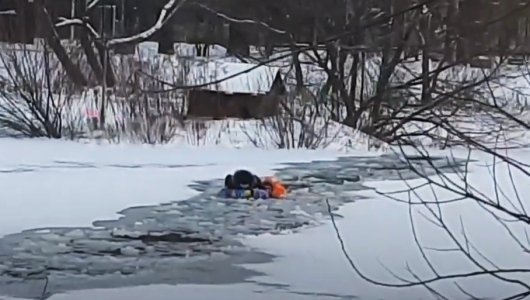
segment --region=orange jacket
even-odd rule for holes
[[[263,178],[263,184],[269,188],[270,195],[272,198],[281,199],[285,198],[287,195],[287,189],[284,184],[277,179],[277,178],[270,176]]]

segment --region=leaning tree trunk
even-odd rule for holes
[[[63,67],[64,67],[66,73],[76,86],[81,87],[87,87],[88,82],[78,66],[73,63],[60,41],[59,35],[56,30],[53,21],[48,12],[42,0],[35,0],[34,4],[36,12],[37,22],[42,29],[47,43],[55,54]]]
[[[79,31],[80,35],[80,43],[84,53],[87,59],[87,62],[95,76],[98,83],[103,85],[103,69],[100,63],[96,54],[87,24],[83,24]],[[82,5],[76,5],[76,15],[84,20],[84,18],[87,14],[86,8]]]

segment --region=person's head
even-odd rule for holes
[[[246,170],[237,170],[232,177],[234,185],[238,188],[244,189],[253,188],[255,185],[255,176],[250,172]]]

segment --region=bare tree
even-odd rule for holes
[[[422,270],[407,268],[408,277],[396,275],[399,270],[388,270],[396,280],[389,282],[385,282],[374,279],[364,273],[355,262],[354,254],[348,252],[344,244],[344,240],[334,219],[332,220],[343,251],[355,273],[376,286],[397,288],[426,287],[438,300],[456,297],[445,288],[441,287],[439,283],[449,283],[454,285],[463,297],[474,299],[490,296],[466,284],[470,279],[495,280],[509,285],[510,294],[497,295],[503,299],[524,299],[530,295],[530,283],[528,277],[530,266],[526,264],[515,265],[480,245],[481,237],[476,236],[476,231],[466,228],[470,223],[488,230],[495,227],[501,229],[489,232],[489,238],[497,241],[496,247],[510,250],[511,255],[527,256],[530,250],[528,235],[530,220],[528,213],[528,202],[521,189],[529,178],[530,173],[526,161],[511,155],[511,150],[522,147],[512,143],[508,135],[516,130],[528,131],[530,126],[529,122],[511,113],[501,121],[480,128],[475,116],[475,131],[482,131],[484,137],[487,133],[494,136],[494,141],[485,141],[449,122],[443,122],[442,126],[468,143],[467,157],[447,157],[447,162],[455,166],[449,169],[441,169],[435,158],[430,155],[430,149],[419,146],[399,146],[398,153],[416,175],[422,179],[411,183],[404,181],[404,189],[380,192],[386,198],[408,206],[411,235],[420,254],[419,259],[428,266],[429,276],[418,275]],[[478,153],[481,158],[485,152],[490,160],[487,169],[489,174],[473,174],[473,161]],[[440,259],[455,260],[465,259],[469,264],[458,269],[448,270],[439,265]],[[430,224],[430,233],[447,242],[443,246],[433,247],[424,239],[425,227]],[[506,114],[503,108],[487,105],[487,108],[497,110],[497,116]],[[468,214],[457,222],[455,214],[463,214],[467,210]],[[479,181],[469,178],[481,176]],[[424,161],[424,165],[417,164],[418,160]],[[491,188],[484,189],[488,181]],[[475,221],[468,219],[472,214]],[[498,127],[496,131],[492,131],[493,127]]]
[[[346,13],[343,32],[329,37],[315,36],[315,43],[307,46],[301,46],[296,43],[294,28],[280,28],[260,19],[239,19],[205,6],[200,6],[233,24],[253,24],[267,33],[281,35],[290,41],[285,50],[269,55],[268,59],[256,59],[262,64],[275,64],[285,68],[288,78],[292,73],[294,78],[292,85],[296,93],[304,93],[312,76],[326,75],[318,92],[311,87],[317,99],[312,110],[319,117],[344,124],[355,129],[359,129],[386,141],[390,141],[396,138],[394,131],[404,124],[396,122],[396,115],[401,115],[405,110],[411,114],[413,110],[418,110],[413,91],[420,88],[423,104],[428,102],[435,108],[442,103],[430,101],[437,78],[442,72],[463,61],[446,63],[450,60],[444,60],[433,67],[429,59],[432,44],[430,37],[436,29],[425,6],[433,1],[428,1],[404,6],[405,1],[345,1],[349,8]],[[407,72],[405,53],[416,47],[421,47],[426,54],[423,60],[423,71],[419,73]],[[318,35],[326,34],[326,28],[314,27],[313,31]],[[308,65],[318,67],[319,71],[307,73]],[[284,117],[293,115],[284,110]]]
[[[371,277],[361,270],[353,254],[346,249],[345,241],[331,212],[332,220],[341,248],[353,271],[360,277],[376,286],[397,288],[424,287],[437,299],[453,299],[455,295],[439,284],[446,283],[453,285],[463,298],[482,299],[489,296],[467,284],[471,279],[490,280],[505,284],[510,288],[499,292],[498,298],[507,299],[524,299],[530,296],[529,264],[514,264],[497,255],[493,255],[479,245],[480,237],[467,226],[471,221],[457,215],[472,206],[473,215],[480,215],[474,225],[486,228],[495,225],[500,231],[489,232],[490,238],[496,240],[499,248],[510,249],[511,254],[527,256],[530,248],[528,233],[530,222],[527,200],[522,189],[530,174],[528,163],[523,158],[511,151],[528,147],[517,134],[526,134],[530,128],[525,104],[518,101],[524,91],[510,86],[520,82],[527,82],[526,66],[519,67],[508,66],[504,58],[497,58],[497,62],[488,70],[460,66],[453,66],[429,84],[432,97],[426,102],[422,92],[417,94],[420,109],[407,110],[395,118],[399,126],[393,125],[394,139],[398,155],[420,179],[413,182],[403,179],[404,188],[392,191],[378,192],[388,199],[408,206],[411,234],[423,265],[427,266],[427,273],[408,266],[405,270],[408,276],[398,275],[399,270],[388,270],[395,280],[381,281]],[[422,145],[426,139],[441,142],[445,140],[444,147],[462,146],[461,157],[447,156],[446,161],[455,167],[449,169],[440,167],[439,160],[431,155],[432,149]],[[419,232],[425,232],[426,224],[430,224],[432,234],[447,242],[443,247],[432,247]],[[456,256],[467,263],[456,269],[447,270],[439,264],[440,258],[450,260]],[[473,159],[489,160],[486,170],[481,169],[482,174],[475,174],[477,166]],[[420,77],[417,81],[424,87],[424,79]]]
[[[115,69],[122,66],[113,64],[113,49],[124,44],[134,45],[151,37],[159,31],[186,1],[168,0],[161,10],[157,19],[153,25],[141,32],[128,36],[105,36],[96,30],[97,26],[91,18],[93,11],[100,3],[96,1],[89,2],[86,7],[76,6],[75,16],[59,16],[57,20],[52,18],[49,5],[53,3],[40,0],[34,2],[38,26],[43,33],[45,45],[30,53],[27,46],[21,46],[18,52],[9,50],[1,53],[7,72],[3,78],[3,83],[6,88],[2,90],[4,110],[4,125],[9,121],[10,133],[17,126],[17,133],[30,136],[45,136],[58,138],[63,136],[67,128],[84,127],[82,114],[87,114],[80,108],[95,105],[99,111],[99,117],[89,116],[90,119],[99,120],[95,130],[104,128],[109,112],[112,116],[121,115],[116,112],[116,106],[108,100],[128,98],[128,95],[113,95],[117,92],[132,91],[135,99],[134,87],[137,83],[128,79],[116,78],[122,75],[115,73]],[[66,44],[60,41],[58,29],[76,27],[80,35],[80,47],[74,43]],[[166,142],[171,139],[159,136],[150,138],[148,142]],[[92,103],[86,103],[86,95],[94,95]],[[92,88],[97,85],[104,86],[101,92],[86,87]],[[169,121],[162,124],[173,124],[170,132],[174,131],[175,124]],[[128,71],[134,73],[139,71],[133,68]],[[61,123],[68,120],[68,126]],[[159,124],[157,120],[148,123]],[[144,129],[150,132],[154,129]],[[119,86],[115,87],[120,79]],[[39,105],[44,106],[40,110]]]
[[[276,64],[293,73],[295,79],[292,85],[299,93],[314,74],[301,71],[309,64],[319,68],[326,77],[318,95],[318,105],[314,108],[320,116],[362,131],[390,143],[412,139],[397,133],[410,124],[420,121],[432,132],[439,131],[439,126],[428,121],[437,117],[447,118],[468,112],[461,104],[460,98],[483,92],[486,81],[495,81],[495,71],[504,61],[499,62],[484,74],[474,75],[468,78],[459,78],[459,68],[476,60],[484,52],[467,50],[463,53],[455,54],[456,46],[464,39],[479,40],[475,35],[481,30],[485,31],[511,18],[525,7],[518,6],[505,10],[500,14],[481,21],[481,27],[477,27],[474,20],[467,20],[457,23],[453,14],[457,14],[458,10],[453,1],[432,1],[348,1],[343,32],[335,35],[315,38],[320,41],[308,46],[298,46],[293,36],[295,28],[279,27],[261,19],[241,19],[204,7],[226,21],[236,24],[252,24],[266,32],[284,36],[291,41],[284,52],[277,52],[264,59],[256,59],[262,64]],[[421,55],[421,64],[412,63],[408,57]],[[316,34],[326,34],[326,28],[313,28]],[[476,31],[471,33],[461,29],[471,25]],[[498,49],[491,48],[491,53],[498,53]],[[285,62],[291,67],[284,67]]]
[[[0,74],[0,126],[6,134],[39,137],[57,138],[66,137],[75,138],[80,132],[80,115],[71,115],[69,109],[75,106],[74,88],[63,69],[59,67],[60,63],[45,47],[38,49],[31,49],[26,45],[13,45],[0,49],[0,65],[2,66]]]
[[[94,20],[91,20],[90,13],[98,6],[99,1],[90,2],[86,7],[76,6],[76,17],[66,16],[60,16],[58,20],[53,20],[49,14],[48,3],[42,0],[36,0],[34,3],[37,14],[37,18],[39,25],[43,32],[47,43],[51,48],[63,66],[72,81],[79,87],[84,87],[92,85],[69,55],[60,41],[57,29],[66,27],[75,26],[80,28],[80,41],[86,55],[86,58],[92,70],[100,84],[105,81],[107,86],[113,86],[114,82],[113,67],[109,60],[108,51],[118,46],[125,44],[135,44],[146,40],[152,36],[162,28],[174,14],[186,1],[168,0],[161,10],[156,22],[150,27],[143,31],[130,36],[116,37],[103,37],[95,28]]]
[[[48,12],[43,0],[36,0],[34,3],[37,14],[38,25],[42,28],[47,44],[51,47],[67,73],[73,82],[78,86],[85,86],[88,84],[87,80],[80,70],[69,57],[66,50],[61,43],[54,22]]]
[[[477,41],[476,35],[489,31],[491,27],[505,24],[529,7],[524,3],[504,10],[498,15],[480,21],[459,19],[458,1],[449,0],[400,5],[395,1],[387,1],[376,7],[372,1],[359,1],[352,3],[355,8],[341,35],[330,37],[323,45],[296,46],[289,47],[289,53],[272,55],[260,62],[268,64],[291,59],[290,63],[298,68],[303,65],[298,54],[303,53],[310,62],[323,70],[327,77],[318,97],[326,101],[316,101],[303,117],[311,116],[317,110],[337,121],[362,130],[387,142],[397,145],[402,157],[416,174],[423,179],[422,183],[394,193],[384,193],[386,197],[413,207],[423,207],[426,218],[448,236],[452,244],[443,249],[429,249],[418,236],[415,220],[411,217],[414,238],[425,262],[433,275],[425,278],[408,269],[411,279],[396,276],[397,283],[377,281],[363,273],[355,262],[354,254],[348,253],[344,244],[344,239],[333,219],[339,241],[353,271],[363,279],[377,286],[401,288],[417,286],[427,288],[437,299],[448,299],[432,285],[446,281],[454,282],[465,298],[478,299],[460,282],[465,278],[488,277],[513,285],[515,292],[504,299],[522,299],[530,296],[530,282],[520,277],[530,272],[528,265],[510,266],[485,255],[473,242],[463,225],[456,229],[449,226],[441,208],[460,202],[470,202],[485,210],[505,231],[506,236],[518,245],[521,253],[528,253],[530,245],[527,232],[530,219],[526,211],[527,204],[517,186],[529,179],[528,164],[512,157],[498,142],[501,138],[506,142],[512,138],[506,136],[515,131],[527,132],[530,125],[521,112],[525,107],[513,107],[522,92],[515,89],[507,93],[506,81],[527,80],[526,71],[514,75],[504,55],[506,51],[483,43],[480,51],[460,47],[466,40]],[[428,150],[420,146],[427,141],[442,148],[463,146],[470,151],[478,151],[489,154],[493,159],[492,173],[493,197],[469,180],[470,158],[463,167],[456,168],[448,175],[436,165]],[[432,252],[458,252],[473,266],[468,272],[442,273],[431,260]],[[284,114],[274,125],[282,135],[280,141],[288,139],[289,127]],[[473,68],[469,65],[485,54],[492,63],[487,69]],[[508,186],[502,186],[496,170],[501,163],[506,171]],[[423,159],[434,172],[434,178],[414,162],[418,159]],[[309,74],[295,74],[297,91]],[[442,199],[435,191],[447,190],[455,196],[451,199]],[[263,20],[238,20],[231,16],[225,16],[236,21],[263,25]],[[433,189],[432,196],[419,195],[418,189]],[[276,28],[270,24],[264,24],[272,30],[289,32],[289,28]],[[284,108],[290,119],[297,117],[288,106]],[[419,62],[409,61],[409,52],[421,58]],[[380,41],[368,41],[370,36],[377,36]],[[513,191],[511,196],[507,196],[507,188]],[[524,230],[514,230],[513,226],[518,226]],[[474,30],[461,30],[469,26]],[[305,106],[296,104],[297,109]],[[504,95],[499,97],[500,89]],[[514,178],[517,171],[519,179]]]
[[[114,91],[111,96],[109,105],[105,109],[109,117],[109,121],[105,129],[107,137],[119,142],[123,139],[134,142],[153,144],[160,144],[172,142],[178,131],[184,126],[183,118],[186,96],[182,91],[171,91],[164,93],[153,93],[149,91],[164,88],[164,83],[157,79],[146,76],[140,76],[141,73],[158,74],[174,84],[181,84],[185,83],[188,67],[184,62],[177,68],[173,67],[170,57],[161,55],[155,58],[141,55],[142,51],[138,50],[139,56],[118,56],[114,59],[120,61],[116,68],[116,83]]]

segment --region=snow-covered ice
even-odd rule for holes
[[[481,271],[461,253],[449,250],[456,247],[447,234],[432,222],[428,210],[422,206],[413,208],[411,213],[409,204],[387,200],[368,191],[362,194],[373,198],[342,207],[338,212],[345,217],[336,221],[347,249],[357,267],[368,277],[388,283],[403,283],[395,278],[389,271],[414,282],[414,278],[407,268],[422,278],[435,277],[423,260],[414,240],[411,227],[410,214],[414,217],[415,226],[422,244],[438,272],[443,275]],[[291,236],[271,236],[247,237],[247,242],[264,251],[277,254],[281,257],[273,263],[256,265],[251,267],[269,275],[256,281],[289,284],[293,289],[355,295],[363,299],[429,299],[433,297],[424,287],[401,289],[378,287],[363,280],[353,270],[344,256],[332,225],[328,224]],[[442,215],[460,243],[467,244],[461,229],[465,227],[466,241],[478,250],[471,250],[475,259],[488,268],[512,269],[529,269],[528,254],[510,235],[502,223],[496,221],[492,214],[472,200],[442,206]],[[502,299],[517,293],[518,287],[487,276],[461,280],[449,280],[431,285],[450,299],[470,299],[457,289],[456,281],[468,292],[482,299]],[[498,187],[501,191],[500,202],[511,208],[510,200],[518,207],[516,193],[512,188],[509,172],[512,172],[523,207],[527,209],[530,186],[523,183],[529,179],[521,172],[497,162],[496,168]],[[487,155],[478,152],[473,158],[478,160],[470,166],[469,182],[480,192],[496,201],[494,181],[489,172],[493,170],[493,159]],[[412,201],[434,201],[437,196],[440,202],[454,199],[455,194],[437,188],[435,197],[429,186],[418,188],[416,195],[412,195]],[[378,182],[366,182],[365,185],[371,186],[380,192],[390,192],[407,190],[407,185],[401,181],[390,180]],[[528,246],[525,224],[505,222],[523,245]],[[530,158],[530,150],[510,151],[510,157],[526,163]],[[505,277],[521,279],[528,284],[530,278],[528,273],[520,272]],[[422,185],[423,180],[410,180],[406,183],[413,187]],[[455,175],[448,175],[457,185],[465,186]],[[407,193],[403,192],[399,198],[407,202]],[[461,151],[454,155],[465,157],[468,153]],[[495,216],[508,217],[497,212]]]
[[[273,168],[285,163],[315,160],[332,160],[347,153],[332,151],[265,151],[253,149],[233,149],[216,147],[194,148],[190,147],[106,146],[61,142],[0,140],[0,187],[3,199],[0,220],[1,235],[39,227],[62,226],[90,226],[92,221],[100,219],[116,219],[118,211],[130,206],[156,204],[176,200],[183,200],[199,193],[186,186],[192,181],[217,179],[239,167],[252,166],[252,170],[262,174],[271,173]],[[431,297],[424,288],[403,289],[381,288],[360,279],[352,270],[343,254],[330,222],[292,234],[248,236],[239,238],[245,245],[278,257],[269,262],[243,265],[244,267],[262,273],[243,283],[223,285],[157,285],[73,291],[51,296],[51,300],[74,299],[173,299],[176,295],[188,299],[352,299],[425,299]],[[373,278],[392,282],[396,281],[382,265],[402,276],[410,278],[406,270],[407,263],[418,274],[428,277],[432,276],[423,262],[412,238],[408,205],[383,198],[373,190],[356,191],[365,198],[354,203],[343,206],[336,213],[342,216],[337,222],[349,253],[362,272]],[[444,210],[447,221],[458,234],[461,216],[472,242],[489,258],[501,266],[527,268],[529,263],[525,254],[487,212],[472,202],[447,205]],[[513,285],[506,285],[487,278],[462,281],[464,288],[480,295],[496,299],[518,291]],[[481,192],[491,196],[495,194],[486,164],[491,164],[491,158],[478,153],[471,164],[470,180]],[[417,212],[423,208],[414,209],[415,222],[425,247],[440,248],[451,246],[447,238]],[[474,271],[473,267],[458,254],[445,251],[430,253],[438,269],[445,273]],[[376,176],[373,181],[366,181],[362,183],[380,191],[400,190],[406,187],[404,182],[393,178],[382,180]],[[496,166],[506,197],[512,199],[517,195],[509,189],[510,180],[505,166]],[[449,293],[449,299],[466,299],[452,281],[432,286]],[[526,161],[530,159],[530,150],[519,150],[510,152],[511,157]],[[434,198],[429,187],[418,189],[418,196],[424,200]],[[528,185],[518,183],[523,203],[527,206]],[[359,151],[347,154],[356,157],[376,155]],[[524,229],[514,224],[514,230],[524,240]],[[374,173],[381,167],[376,163],[368,163],[371,169]],[[450,194],[439,190],[439,198],[450,198]],[[517,183],[528,179],[519,174],[515,174]],[[327,170],[340,177],[340,169]],[[456,151],[457,157],[465,157],[468,153]],[[413,185],[420,183],[415,178],[406,182]],[[132,247],[125,251],[133,256]],[[452,179],[457,180],[456,176],[448,175]]]
[[[332,159],[341,154],[336,151],[310,151],[306,150],[294,151],[267,151],[251,148],[237,150],[219,147],[193,147],[167,146],[163,147],[110,145],[102,146],[69,142],[60,142],[0,139],[0,189],[4,200],[0,214],[0,236],[26,229],[42,227],[79,226],[91,226],[93,220],[115,218],[118,211],[128,207],[155,204],[188,198],[198,193],[187,186],[191,181],[217,179],[239,168],[248,168],[260,174],[272,174],[270,169],[282,163]],[[5,199],[17,199],[12,202]]]

